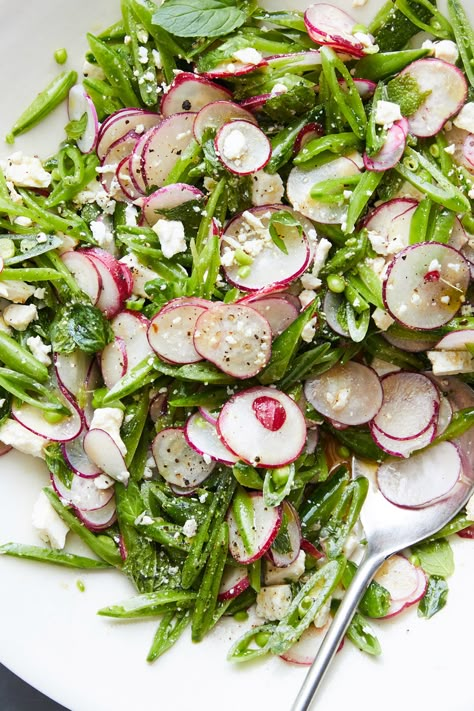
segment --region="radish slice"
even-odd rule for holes
[[[218,599],[222,601],[232,599],[236,597],[249,587],[250,583],[246,566],[233,566],[227,565],[224,569],[222,580],[218,595]]]
[[[360,57],[364,56],[366,47],[356,37],[354,33],[357,23],[352,17],[342,10],[332,5],[324,3],[317,3],[309,6],[304,15],[304,20],[309,36],[317,43],[321,45],[326,45],[346,52],[356,57]]]
[[[231,304],[217,303],[210,309],[202,311],[196,323],[194,333],[194,347],[201,356],[213,363],[224,372],[229,374],[236,378],[245,378],[252,377],[262,370],[268,362],[271,352],[271,330],[267,320],[251,307],[240,304]]]
[[[421,92],[430,92],[421,105],[408,119],[410,133],[419,137],[433,136],[439,132],[449,118],[459,112],[467,97],[468,86],[463,72],[454,65],[440,59],[432,58],[424,58],[416,61],[406,67],[400,72],[399,76],[408,75],[416,80]]]
[[[426,334],[419,335],[413,331],[411,336],[398,335],[394,335],[390,327],[388,330],[382,334],[385,340],[386,340],[391,344],[403,350],[410,352],[422,352],[434,347],[437,338]]]
[[[381,384],[377,374],[370,368],[354,361],[350,361],[343,365],[337,365],[321,375],[308,379],[304,386],[304,394],[309,403],[320,413],[344,425],[359,425],[370,421],[378,412],[382,404],[383,397]]]
[[[68,465],[79,477],[86,478],[94,478],[101,474],[100,469],[90,461],[84,450],[83,443],[84,436],[82,434],[74,439],[61,444],[61,449],[64,457]]]
[[[343,328],[339,322],[338,315],[342,308],[345,315],[345,299],[340,295],[332,292],[328,290],[324,298],[323,305],[323,313],[330,328],[336,333],[344,337],[349,337],[349,331]]]
[[[79,251],[68,251],[61,254],[61,259],[67,268],[74,277],[81,291],[89,297],[93,305],[96,305],[102,288],[102,279],[93,261],[84,254]]]
[[[110,527],[116,520],[116,505],[115,500],[113,497],[105,506],[93,511],[86,511],[76,508],[76,513],[79,518],[89,530],[96,532],[104,530]]]
[[[418,201],[411,198],[397,198],[384,203],[375,209],[369,216],[364,223],[364,227],[371,232],[377,234],[377,241],[371,240],[372,246],[377,253],[386,254],[392,254],[409,245],[409,237],[412,217],[418,205]]]
[[[175,78],[168,91],[163,97],[161,105],[161,110],[164,117],[168,117],[181,112],[197,112],[205,106],[210,103],[222,100],[226,100],[232,97],[232,92],[228,89],[213,83],[204,78],[189,72],[180,72]]]
[[[167,428],[158,433],[152,442],[152,452],[160,475],[170,484],[187,489],[191,489],[202,483],[211,473],[216,465],[209,456],[208,461],[187,444],[183,428]]]
[[[101,370],[104,382],[107,388],[111,389],[126,373],[128,368],[128,361],[126,344],[123,338],[115,337],[114,341],[108,344],[103,350],[100,357]]]
[[[54,365],[59,384],[73,396],[77,398],[79,394],[83,392],[85,380],[91,366],[92,361],[91,357],[79,350],[77,350],[70,354],[54,353]]]
[[[474,134],[470,133],[466,137],[464,141],[462,151],[463,149],[463,153],[464,159],[469,163],[470,167],[474,167]]]
[[[398,253],[389,266],[383,281],[383,298],[385,306],[393,318],[409,328],[428,330],[442,326],[452,318],[464,301],[470,278],[469,265],[461,254],[447,245],[432,242],[413,245]]]
[[[99,125],[97,113],[94,104],[82,85],[83,84],[77,84],[70,89],[68,99],[68,115],[70,121],[79,121],[86,114],[86,125],[84,131],[76,141],[77,146],[82,153],[90,153],[96,146],[99,133]]]
[[[216,426],[220,410],[214,411],[208,410],[210,409],[201,405],[198,409],[203,418],[209,423]]]
[[[254,291],[264,289],[271,291],[285,286],[302,274],[309,264],[310,254],[309,240],[304,230],[302,235],[296,227],[279,225],[278,230],[285,243],[287,254],[283,252],[273,243],[268,228],[271,215],[282,210],[288,211],[298,219],[298,215],[285,206],[262,206],[248,210],[233,218],[226,226],[221,241],[221,262],[224,267],[227,280],[244,291]],[[250,254],[253,260],[246,273],[235,263],[234,256],[237,249]]]
[[[253,466],[266,467],[279,467],[293,462],[304,448],[306,437],[306,426],[303,414],[297,404],[287,395],[273,388],[255,387],[236,394],[230,398],[224,406],[219,416],[217,425],[218,431],[225,444],[243,460]]]
[[[294,209],[314,221],[329,224],[338,224],[343,222],[347,213],[347,204],[336,205],[324,203],[312,198],[310,192],[313,185],[331,178],[351,176],[359,173],[363,162],[359,154],[351,154],[351,156],[340,157],[316,168],[306,168],[298,165],[292,169],[289,175],[287,183],[287,196]]]
[[[113,320],[111,324],[112,329],[116,337],[123,339],[125,345],[127,361],[126,370],[130,370],[144,360],[148,355],[152,355],[153,351],[149,343],[147,335],[150,324],[149,320],[140,312],[125,310],[118,314]]]
[[[80,411],[75,402],[63,392],[56,393],[72,414],[53,424],[45,419],[43,411],[27,403],[20,404],[14,400],[12,407],[11,416],[28,430],[46,439],[59,442],[71,440],[78,436],[82,428],[83,424]]]
[[[129,132],[110,147],[103,160],[100,169],[102,186],[115,200],[126,201],[126,195],[121,190],[117,175],[118,166],[123,162],[123,160],[129,157],[139,139],[139,135],[133,132]]]
[[[377,472],[377,482],[382,495],[395,505],[407,508],[418,508],[445,498],[457,483],[462,473],[462,460],[457,447],[451,442],[441,442],[421,452],[413,454],[409,459],[387,461],[380,465]]]
[[[301,550],[317,560],[323,558],[324,558],[324,553],[316,548],[316,546],[308,540],[302,537],[301,542]]]
[[[293,150],[296,155],[309,141],[320,137],[324,135],[324,129],[322,125],[318,123],[308,123],[300,130],[295,140],[294,146]]]
[[[128,483],[129,475],[125,461],[121,452],[113,438],[105,430],[93,428],[89,430],[84,438],[84,450],[89,459],[105,473],[117,481],[126,485]],[[78,508],[84,508],[82,505]]]
[[[149,414],[151,419],[154,424],[159,420],[159,418],[166,414],[167,408],[167,393],[165,392],[163,393],[158,393],[151,401],[149,407]]]
[[[215,101],[203,107],[196,116],[193,127],[194,137],[201,144],[205,131],[210,129],[218,131],[223,125],[238,120],[243,120],[252,123],[257,124],[256,120],[251,113],[241,106],[230,101]]]
[[[130,173],[130,155],[126,155],[119,163],[116,169],[115,176],[117,183],[125,197],[132,201],[134,201],[141,197],[143,193],[137,189]]]
[[[283,296],[280,297],[275,295],[267,297],[244,301],[239,303],[245,303],[263,316],[268,322],[270,326],[273,338],[281,334],[297,317],[299,312],[295,305]]]
[[[187,420],[184,431],[187,443],[199,454],[228,465],[233,465],[238,461],[238,457],[225,446],[219,437],[215,424],[210,423],[199,413],[195,413]]]
[[[393,456],[407,458],[414,452],[425,447],[431,443],[437,434],[437,426],[434,421],[428,428],[421,433],[411,438],[402,440],[388,436],[375,427],[371,427],[371,433],[374,440],[379,447],[384,451]]]
[[[161,357],[173,363],[180,364],[194,363],[203,359],[195,346],[194,339],[196,323],[201,315],[207,311],[201,305],[183,304],[170,308],[164,308],[152,318],[148,331],[148,338],[151,348]]]
[[[453,413],[453,409],[451,404],[448,398],[442,395],[440,399],[440,404],[437,423],[436,426],[436,436],[440,435],[446,430],[452,419]]]
[[[282,553],[277,550],[275,546],[271,546],[267,553],[268,556],[274,566],[284,568],[294,563],[298,557],[301,546],[301,529],[298,514],[293,506],[288,501],[284,501],[282,505],[282,519],[287,525],[288,552]]]
[[[214,143],[217,156],[226,168],[233,173],[240,175],[248,175],[261,169],[269,162],[271,155],[271,145],[269,140],[261,129],[252,122],[241,120],[237,120],[224,124],[217,132]]]
[[[85,478],[74,475],[72,479],[71,487],[69,488],[64,485],[57,476],[51,473],[50,477],[54,489],[60,498],[69,505],[79,508],[84,511],[93,511],[101,508],[110,502],[114,494],[113,488],[105,489],[100,489],[95,485],[94,478]]]
[[[188,202],[202,200],[204,196],[201,191],[193,186],[182,183],[175,183],[175,184],[161,188],[148,196],[143,203],[142,207],[143,215],[148,225],[153,226],[159,219],[164,218],[166,219],[166,215],[161,214],[161,210],[168,210],[183,205]]]
[[[134,187],[139,194],[144,195],[148,193],[146,178],[143,171],[144,164],[143,157],[144,152],[153,129],[151,129],[140,136],[129,158],[129,165],[128,170]]]
[[[267,61],[263,57],[262,60],[256,64],[241,62],[237,60],[231,62],[227,61],[217,65],[211,69],[201,74],[209,79],[224,79],[241,76],[267,66]]]
[[[85,381],[83,395],[83,399],[81,402],[85,424],[89,427],[92,420],[94,411],[93,404],[93,400],[94,392],[98,387],[102,385],[102,380],[99,368],[95,360],[93,360]]]
[[[371,424],[388,437],[400,440],[408,440],[418,436],[427,430],[433,422],[438,413],[440,396],[437,388],[429,378],[421,373],[403,372],[397,372],[386,375],[382,380],[383,403]]]
[[[401,121],[396,121],[388,131],[385,141],[380,151],[375,156],[371,157],[364,153],[364,164],[367,170],[377,172],[382,172],[394,167],[400,160],[404,152],[406,144],[407,132],[401,124],[406,122],[406,118]]]
[[[415,603],[422,597],[426,589],[427,582],[426,577],[422,569],[414,566],[403,556],[396,554],[387,559],[375,576],[375,580],[389,592],[391,600],[389,609],[384,617],[387,618],[396,614],[406,607]]]
[[[92,261],[100,276],[102,284],[97,306],[105,315],[107,318],[111,318],[117,314],[121,309],[125,300],[130,297],[131,293],[130,283],[134,284],[130,273],[126,274],[127,267],[110,254],[104,250],[99,248],[87,248],[81,250],[81,254],[85,255]]]
[[[445,336],[436,344],[435,348],[438,350],[451,350],[449,351],[467,350],[467,345],[474,345],[474,329],[463,329],[463,330],[451,332]]]
[[[282,506],[270,507],[265,505],[262,493],[252,490],[249,494],[252,506],[253,520],[251,545],[248,551],[241,536],[231,507],[227,515],[227,520],[229,527],[229,551],[233,558],[239,562],[247,565],[262,557],[270,547],[278,533],[282,518]]]
[[[330,625],[330,621],[325,626],[316,628],[313,624],[306,628],[299,640],[287,651],[280,655],[280,658],[287,662],[303,666],[311,666],[314,661],[324,639],[326,633]],[[339,651],[344,646],[344,639],[343,639],[337,651]]]
[[[160,123],[162,119],[161,115],[153,112],[145,111],[141,109],[125,109],[115,113],[108,117],[101,127],[97,147],[97,153],[101,162],[112,145],[132,131],[138,136]]]
[[[154,128],[148,133],[148,137],[141,155],[141,171],[147,188],[163,186],[170,172],[179,159],[182,152],[188,145],[192,139],[192,130],[195,114],[190,112],[175,114],[166,118],[162,123]]]

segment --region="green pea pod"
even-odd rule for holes
[[[200,145],[196,140],[192,139],[183,151],[178,160],[169,173],[163,185],[171,185],[178,182],[186,182],[189,174],[189,170],[197,166],[202,158],[202,149]]]
[[[368,331],[370,323],[370,311],[368,308],[359,314],[357,314],[351,303],[346,302],[345,308],[346,312],[346,322],[350,337],[355,343],[362,343]]]
[[[122,398],[135,392],[156,379],[155,361],[158,361],[157,357],[149,356],[135,366],[113,386],[103,400],[104,406],[113,401],[122,399]]]
[[[383,177],[383,172],[364,171],[356,183],[349,201],[346,223],[343,232],[350,235],[354,230],[356,224],[381,181]]]
[[[435,216],[429,236],[430,241],[446,244],[449,242],[456,218],[456,214],[452,211],[445,209],[440,209]]]
[[[361,141],[353,132],[344,132],[340,133],[332,134],[310,140],[295,157],[293,162],[296,164],[302,164],[327,151],[339,155],[343,155],[361,147]]]
[[[48,370],[46,366],[35,358],[30,351],[22,346],[14,339],[2,331],[0,331],[0,360],[13,371],[20,373],[42,383],[46,382],[48,378]]]
[[[270,640],[277,627],[275,624],[266,624],[258,627],[254,627],[248,631],[232,645],[227,656],[227,660],[236,663],[246,662],[268,654],[270,650]]]
[[[451,440],[460,436],[469,430],[474,424],[474,408],[470,407],[458,410],[454,412],[451,420],[445,431],[436,437],[434,443]]]
[[[260,557],[259,559],[248,565],[248,572],[250,584],[250,588],[257,593],[261,590],[261,578],[262,564],[262,560]]]
[[[295,476],[295,465],[291,464],[279,468],[267,470],[265,476],[263,487],[263,493],[265,504],[270,507],[278,506],[289,494],[291,490]]]
[[[262,490],[264,485],[260,475],[256,469],[240,461],[234,465],[232,469],[234,477],[241,486],[253,489]]]
[[[326,276],[335,273],[342,274],[357,266],[365,255],[368,245],[367,232],[363,229],[361,232],[347,240],[345,246],[338,250],[334,256],[328,260],[320,272],[321,275]]]
[[[346,562],[344,558],[339,558],[327,562],[314,573],[310,577],[293,599],[287,612],[277,626],[270,639],[269,648],[272,653],[280,655],[289,649],[301,636],[305,629],[309,626],[335,590],[341,579]]]
[[[182,57],[188,59],[184,48],[180,46],[172,36],[162,28],[153,24],[153,15],[156,10],[155,3],[147,0],[130,0],[130,6],[137,17],[142,23],[148,32],[154,39],[155,45],[160,54],[161,62],[166,82],[171,83],[175,76],[172,70],[176,69],[176,63],[174,57]]]
[[[463,7],[459,0],[448,0],[448,10],[457,46],[460,54],[464,69],[471,85],[474,87],[474,31]]]
[[[192,618],[192,639],[195,643],[201,641],[205,634],[211,627],[228,551],[229,539],[228,523],[222,522],[217,530],[218,531],[214,541],[197,596]]]
[[[362,140],[365,138],[366,126],[367,121],[364,107],[356,86],[348,69],[331,48],[323,46],[320,51],[323,72],[329,88],[336,103],[340,111],[356,136]],[[338,73],[345,82],[345,88],[342,87],[338,80]]]
[[[433,204],[429,197],[424,197],[418,204],[412,216],[410,224],[409,244],[413,244],[425,241],[427,233],[431,210]]]
[[[428,539],[431,540],[435,540],[449,536],[459,532],[467,528],[469,528],[473,525],[473,521],[467,516],[465,512],[462,512],[458,514],[447,524],[435,534]]]
[[[161,620],[147,656],[147,662],[153,662],[161,656],[175,644],[190,622],[191,616],[191,611],[187,609],[185,610],[178,610],[166,613]]]
[[[392,0],[388,0],[378,13],[368,28],[370,33],[375,35],[375,41],[379,46],[381,52],[388,52],[396,50],[402,50],[413,36],[419,32],[419,28],[408,19],[404,14],[394,7]],[[418,18],[424,21],[429,21],[431,13],[422,6],[415,6]]]
[[[127,107],[140,107],[141,103],[134,90],[132,80],[132,72],[126,60],[117,52],[111,47],[93,35],[88,32],[87,37],[90,48],[99,64],[102,68],[107,79],[117,92],[118,96]]]
[[[377,447],[368,429],[360,428],[351,428],[349,435],[345,430],[337,430],[328,424],[326,425],[331,433],[340,443],[348,448],[351,452],[360,457],[380,462],[386,458],[387,454]]]
[[[429,49],[409,49],[395,52],[380,52],[375,54],[367,55],[357,62],[355,66],[355,76],[374,81],[380,81],[398,73],[411,63],[428,55]]]
[[[249,555],[252,554],[254,547],[254,533],[255,529],[254,510],[251,497],[242,486],[238,486],[235,492],[232,502],[232,512],[235,520],[239,535],[241,538],[245,549]]]
[[[300,511],[300,517],[303,536],[307,537],[310,533],[318,531],[322,523],[328,519],[337,502],[340,498],[350,479],[348,471],[344,467],[340,467],[332,476],[323,483],[317,486],[304,502]]]
[[[346,633],[347,636],[353,643],[357,647],[362,651],[373,656],[379,656],[382,650],[379,642],[366,618],[362,616],[359,612],[356,612],[350,624]]]
[[[379,278],[371,268],[362,263],[358,268],[357,274],[350,273],[345,275],[345,279],[346,283],[353,287],[368,303],[380,308],[384,308],[382,297],[382,285]]]
[[[15,137],[28,131],[42,120],[58,106],[67,96],[71,87],[77,82],[77,73],[74,71],[68,71],[60,74],[52,80],[44,90],[40,92],[34,100],[15,122],[7,138],[8,142],[12,142]]]
[[[168,496],[165,490],[163,490],[158,482],[150,482],[148,492],[148,500],[154,515],[159,515],[163,512],[176,523],[182,526],[190,519],[194,518],[199,525],[205,519],[207,512],[207,506],[192,498],[184,497]],[[206,492],[206,503],[210,503],[213,497],[212,492]],[[169,492],[169,487],[165,487]]]
[[[130,598],[120,603],[100,609],[97,614],[102,616],[125,619],[129,619],[159,615],[171,605],[181,608],[188,608],[194,605],[196,598],[196,593],[174,589],[164,589],[162,588],[155,592],[146,593]]]
[[[122,16],[126,33],[130,38],[130,45],[134,68],[134,76],[137,78],[140,97],[144,105],[148,107],[156,105],[158,96],[158,87],[156,73],[156,69],[151,50],[153,48],[148,43],[142,44],[139,40],[137,35],[142,27],[131,8],[128,0],[122,0],[121,4]],[[141,55],[142,46],[146,51],[146,56]]]
[[[99,79],[86,78],[83,82],[84,89],[85,89],[93,102],[97,112],[99,120],[103,121],[105,117],[124,107],[123,103],[118,96],[116,89],[109,84],[109,82]]]
[[[436,37],[443,39],[451,39],[453,36],[453,31],[449,22],[438,10],[436,6],[429,0],[416,0],[415,4],[416,9],[411,8],[413,3],[406,0],[395,0],[395,6],[417,27],[421,30],[428,32]],[[420,6],[426,10],[430,16],[426,22],[419,17],[419,12]]]
[[[94,154],[89,154],[82,157],[83,165],[82,176],[80,180],[66,187],[62,182],[58,183],[45,201],[45,207],[50,208],[59,205],[60,203],[69,201],[89,184],[97,175],[97,168],[99,164],[99,158]]]
[[[32,378],[28,376],[9,369],[0,367],[0,387],[10,393],[21,401],[29,404],[45,412],[54,413],[63,416],[68,416],[72,413],[57,396],[51,388],[37,382]]]
[[[362,598],[359,607],[362,614],[372,618],[380,618],[386,615],[390,606],[390,593],[381,585],[377,581],[373,580],[369,585]],[[347,561],[346,567],[341,582],[345,589],[348,588],[357,570],[357,565],[351,561]]]
[[[127,467],[131,464],[139,443],[141,437],[144,430],[148,414],[149,396],[148,390],[144,389],[138,402],[134,402],[127,410],[127,417],[122,427],[121,432],[122,439],[127,449],[127,454],[125,460]]]
[[[364,477],[360,477],[350,482],[344,490],[331,515],[325,524],[321,528],[320,535],[327,557],[333,559],[338,557],[341,553],[345,542],[359,517],[360,511],[367,495],[368,487],[368,480]]]
[[[284,378],[279,382],[282,389],[286,389],[306,377],[319,375],[333,367],[342,357],[345,351],[342,347],[336,348],[327,343],[323,343],[309,350],[296,357]]]
[[[27,545],[16,543],[6,543],[0,547],[0,555],[4,555],[60,565],[66,567],[82,569],[106,569],[111,567],[108,563],[90,558],[53,549]]]
[[[272,155],[268,163],[265,168],[265,172],[271,174],[275,173],[293,157],[295,140],[300,132],[308,123],[321,121],[323,110],[321,106],[317,106],[309,111],[305,116],[296,118],[291,122],[271,139],[272,151]]]
[[[344,291],[344,295],[347,300],[350,304],[356,313],[361,314],[368,309],[369,309],[369,305],[356,288],[348,280]]]

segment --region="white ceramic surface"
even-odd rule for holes
[[[231,641],[241,634],[243,627],[232,621],[222,625],[200,645],[192,645],[187,634],[174,649],[152,666],[147,665],[145,657],[156,627],[155,621],[116,622],[95,616],[96,609],[134,594],[131,586],[119,573],[71,571],[13,559],[0,558],[0,661],[28,682],[73,711],[195,711],[288,710],[306,671],[273,658],[250,666],[232,667],[224,658]],[[371,660],[347,643],[331,668],[314,708],[320,711],[391,711],[425,709],[432,711],[472,711],[474,703],[472,672],[474,541],[455,540],[456,573],[450,581],[449,605],[431,621],[419,620],[413,610],[397,618],[376,624],[384,655]],[[67,66],[79,66],[86,31],[102,29],[117,18],[118,0],[0,0],[0,136],[4,136],[13,120],[58,69],[53,59],[54,50],[65,45],[71,58]],[[31,507],[47,478],[42,463],[15,452],[0,459],[0,542],[15,541],[40,544],[31,526]],[[15,149],[47,156],[62,138],[66,112],[59,108],[47,122],[16,141]],[[369,0],[365,8],[352,11],[364,21],[378,9],[381,0]],[[71,541],[70,550],[83,551],[78,541]],[[1,142],[0,157],[12,151]],[[338,0],[340,5],[349,9],[352,0]],[[85,582],[85,592],[78,591],[77,580]]]

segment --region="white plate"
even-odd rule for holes
[[[152,667],[144,659],[156,627],[155,621],[116,622],[95,616],[96,610],[133,594],[132,586],[118,573],[103,571],[92,573],[65,570],[24,561],[0,558],[0,661],[28,682],[73,711],[123,711],[153,709],[180,711],[235,711],[265,709],[288,711],[306,671],[273,658],[250,666],[233,667],[224,659],[231,641],[242,633],[239,625],[232,621],[222,625],[198,647],[187,636]],[[472,711],[474,700],[472,677],[472,558],[474,542],[455,540],[456,572],[451,580],[448,606],[430,621],[418,620],[414,611],[376,625],[383,648],[382,658],[370,659],[347,643],[333,664],[315,705],[318,711],[352,710],[357,711],[398,711],[402,708],[436,711]],[[58,71],[52,52],[63,45],[68,48],[71,64],[78,67],[86,31],[103,28],[118,17],[118,0],[0,0],[0,84],[2,88],[0,135],[4,137],[10,125],[34,94]],[[42,463],[12,452],[0,460],[0,542],[15,541],[40,544],[30,524],[32,505],[47,479]],[[14,148],[47,156],[64,136],[65,111],[61,109],[43,125],[17,141]],[[364,21],[378,9],[380,0],[370,0],[364,10],[352,11]],[[85,583],[86,592],[80,592],[76,584],[79,579]],[[3,144],[0,154],[5,156],[12,150]],[[72,549],[81,551],[80,543],[73,542]],[[339,4],[350,9],[350,0]]]

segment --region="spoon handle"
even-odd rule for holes
[[[312,665],[308,672],[296,699],[292,707],[292,711],[307,711],[318,688],[344,636],[360,601],[365,591],[384,559],[381,555],[368,554],[359,567],[325,636],[324,640]]]

